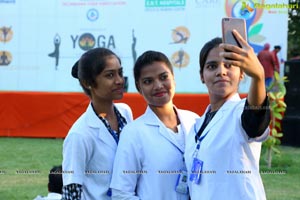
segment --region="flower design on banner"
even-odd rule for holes
[[[260,44],[267,38],[259,33],[261,32],[261,31],[263,27],[263,23],[259,23],[259,19],[260,19],[263,13],[263,8],[255,8],[255,4],[256,3],[264,4],[264,0],[256,1],[255,3],[252,0],[227,0],[225,1],[225,5],[226,15],[229,17],[240,18],[244,18],[246,22],[246,29],[248,36],[248,41],[249,43],[253,48],[256,53],[262,50],[263,48],[263,44]]]

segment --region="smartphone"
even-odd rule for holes
[[[243,38],[247,41],[246,26],[245,20],[241,18],[222,18],[222,35],[223,43],[225,43],[235,45],[241,47],[241,46],[237,40],[236,39],[232,32],[233,29],[236,29]]]

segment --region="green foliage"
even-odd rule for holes
[[[280,121],[283,119],[285,110],[287,106],[284,101],[284,97],[286,93],[286,89],[284,84],[287,80],[287,78],[285,77],[280,77],[279,73],[275,71],[274,76],[274,78],[271,84],[267,90],[270,92],[268,92],[270,108],[271,115],[270,128],[270,134],[268,138],[263,144],[263,146],[267,148],[266,156],[266,160],[269,168],[273,167],[272,166],[272,152],[278,153],[279,154],[280,152],[277,146],[281,144],[280,138],[284,135],[281,131],[281,125]]]
[[[296,8],[289,9],[289,13],[288,30],[288,58],[292,58],[292,57],[300,55],[300,11],[298,7],[294,7]],[[289,4],[298,5],[300,5],[300,0],[289,0]]]

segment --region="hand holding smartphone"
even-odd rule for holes
[[[236,29],[243,38],[243,39],[247,41],[246,26],[245,20],[240,18],[223,18],[222,21],[222,35],[223,43],[231,44],[237,46],[242,47],[236,39],[232,32],[234,28],[235,29]]]

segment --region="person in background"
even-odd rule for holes
[[[95,48],[84,53],[72,68],[72,76],[78,79],[86,95],[91,99],[87,109],[73,125],[64,141],[63,148],[63,200],[75,200],[79,199],[94,200],[106,200],[111,199],[111,192],[109,188],[111,177],[114,158],[120,134],[125,125],[132,120],[132,112],[128,105],[123,103],[115,103],[112,101],[121,99],[123,97],[124,83],[123,70],[119,57],[109,49],[103,48]]]
[[[274,71],[276,70],[274,57],[270,51],[270,45],[271,44],[267,43],[264,45],[264,49],[258,53],[257,57],[263,67],[264,71],[265,81],[265,85],[267,89],[270,86],[274,76]]]
[[[275,72],[276,70],[279,74],[280,70],[280,63],[278,57],[278,55],[277,55],[280,50],[281,50],[281,46],[277,45],[275,46],[274,47],[274,48],[271,53],[272,53],[273,58],[275,67]]]
[[[52,168],[51,169],[48,176],[48,195],[44,197],[39,195],[33,200],[61,200],[62,196],[62,189],[63,185],[62,176],[62,167],[61,165],[59,166],[55,166]]]
[[[185,160],[187,164],[190,194],[192,200],[206,200],[210,199],[217,200],[223,199],[238,200],[251,200],[256,199],[262,200],[266,199],[264,188],[260,175],[259,166],[261,143],[268,137],[269,131],[268,127],[270,120],[270,113],[268,105],[268,99],[266,93],[263,68],[251,46],[244,40],[238,32],[234,30],[233,34],[242,47],[227,44],[223,44],[221,38],[215,38],[205,44],[200,53],[200,77],[203,83],[207,86],[210,101],[210,105],[206,109],[205,114],[198,120],[188,136],[186,144]],[[244,78],[244,73],[251,77],[251,83],[247,98],[240,99],[238,92],[239,83]]]
[[[178,109],[173,103],[173,99],[175,92],[175,83],[173,69],[169,60],[163,53],[155,51],[145,51],[137,60],[134,66],[134,72],[135,84],[138,91],[144,98],[148,106],[144,114],[126,126],[123,130],[115,158],[111,185],[112,191],[112,199],[116,200],[120,199],[165,200],[188,200],[188,193],[185,163],[183,157],[185,146],[185,138],[195,121],[198,115],[190,111]]]

